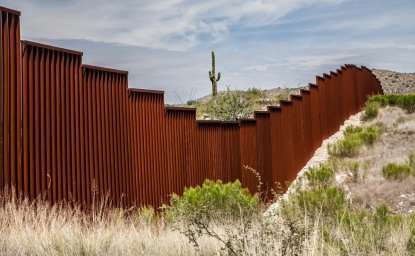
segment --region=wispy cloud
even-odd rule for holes
[[[203,1],[191,0],[141,1],[85,0],[63,1],[39,0],[22,0],[18,1],[6,1],[9,5],[24,11],[23,22],[23,33],[29,37],[39,37],[47,39],[83,39],[95,41],[174,50],[185,50],[196,46],[204,41],[219,42],[226,36],[233,27],[255,27],[271,25],[285,15],[293,10],[317,4],[336,4],[342,2],[338,0],[283,0],[279,1],[271,0],[257,0],[253,1],[235,0]]]

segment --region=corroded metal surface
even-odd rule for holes
[[[156,208],[169,201],[170,193],[182,193],[185,187],[201,185],[205,179],[220,179],[225,182],[239,180],[253,192],[257,192],[258,182],[257,175],[243,166],[249,166],[255,170],[262,180],[263,198],[271,198],[271,190],[277,181],[286,188],[322,142],[336,131],[346,118],[360,110],[369,95],[383,93],[380,84],[368,68],[345,65],[333,72],[316,77],[316,84],[310,84],[308,90],[301,90],[299,95],[292,95],[289,101],[280,101],[279,106],[271,106],[265,111],[257,111],[254,118],[234,122],[196,121],[196,109],[169,107],[164,107],[164,92],[144,89],[128,89],[128,72],[119,70],[82,64],[82,53],[75,51],[28,41],[20,41],[19,12],[1,7],[0,60],[0,139],[0,188],[13,187],[21,194],[33,199],[43,196],[53,203],[65,201],[88,207],[107,195],[114,206],[137,206],[150,205]]]

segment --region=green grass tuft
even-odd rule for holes
[[[347,126],[344,132],[344,139],[340,140],[333,144],[328,144],[328,151],[329,155],[336,157],[351,157],[357,154],[358,150],[361,146],[366,145],[370,146],[379,138],[383,131],[380,127],[376,126],[359,127],[357,126]]]
[[[388,179],[398,180],[402,180],[404,178],[409,176],[412,172],[412,170],[409,165],[405,164],[389,163],[388,164],[382,167],[382,172],[384,177]]]
[[[404,109],[407,113],[411,113],[415,111],[415,94],[409,94],[399,95],[390,94],[386,95],[377,95],[369,97],[366,103],[364,108],[364,112],[361,118],[362,121],[366,121],[374,119],[378,115],[378,111],[380,107],[392,106],[396,106]]]

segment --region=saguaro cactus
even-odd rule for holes
[[[221,75],[219,71],[218,73],[218,77],[216,79],[215,70],[215,56],[213,51],[212,54],[212,69],[213,70],[209,71],[209,77],[212,83],[212,96],[216,96],[217,94],[217,83],[220,79]]]

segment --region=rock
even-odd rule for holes
[[[380,81],[385,94],[402,94],[415,93],[415,73],[403,73],[387,70],[376,69],[372,69],[372,72]]]

